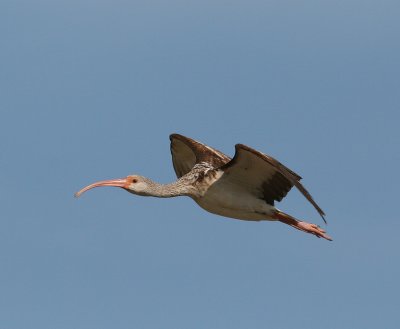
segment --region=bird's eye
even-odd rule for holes
[[[135,177],[132,181],[132,183],[137,183],[138,181]]]

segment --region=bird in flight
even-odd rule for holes
[[[145,177],[137,175],[130,175],[124,178],[100,181],[87,186],[75,194],[76,198],[93,187],[108,186],[120,187],[131,193],[138,195],[165,198],[180,196],[189,196],[201,207],[207,211],[221,216],[250,221],[279,221],[299,230],[328,240],[332,240],[323,229],[317,225],[299,220],[281,211],[274,206],[275,201],[281,201],[294,185],[314,207],[326,223],[323,211],[300,182],[301,177],[272,157],[241,144],[235,146],[236,153],[232,159],[219,151],[192,139],[178,134],[170,134],[172,161],[178,179],[174,182],[169,184],[159,184]]]

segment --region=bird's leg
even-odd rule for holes
[[[280,211],[276,211],[276,212],[273,216],[273,218],[278,220],[281,222],[291,226],[301,231],[312,234],[318,237],[319,238],[324,238],[332,242],[332,238],[327,235],[325,231],[317,225],[315,224],[308,223],[303,221],[299,221],[293,217],[285,213]]]

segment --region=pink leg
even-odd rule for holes
[[[289,215],[280,211],[277,211],[274,216],[274,218],[301,231],[312,234],[318,237],[319,238],[324,238],[332,242],[332,238],[327,235],[325,231],[326,230],[321,229],[318,225],[296,220],[296,219]]]

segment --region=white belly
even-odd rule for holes
[[[198,205],[207,211],[222,216],[244,220],[251,220],[255,221],[264,220],[275,220],[269,217],[273,212],[275,208],[267,203],[263,200],[257,198],[244,190],[240,190],[237,186],[233,186],[221,188],[217,183],[209,187],[203,196],[194,198]]]

